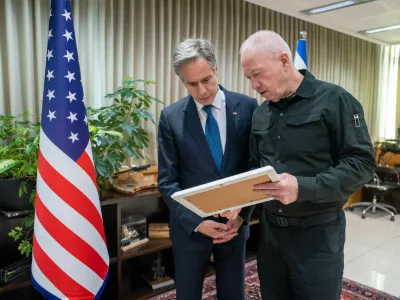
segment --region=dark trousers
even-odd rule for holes
[[[340,218],[331,222],[308,227],[281,227],[266,219],[265,211],[260,218],[260,242],[258,252],[258,270],[260,281],[262,299],[269,300],[303,299],[310,300],[340,300],[344,262],[344,247],[346,222],[344,212]]]
[[[212,252],[213,253],[216,272],[217,296],[219,300],[244,300],[244,288],[245,242],[238,245],[233,245],[229,243],[222,244],[217,244],[206,250],[186,250],[178,246],[173,246],[175,270],[176,295],[178,300],[200,300],[202,297],[202,290],[206,269]]]

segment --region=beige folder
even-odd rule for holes
[[[250,171],[229,177],[180,191],[173,194],[172,198],[195,213],[203,218],[229,210],[241,208],[272,200],[273,198],[259,192],[253,191],[253,185],[261,183],[279,181],[279,177],[274,168],[270,166],[260,168]]]

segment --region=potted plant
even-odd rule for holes
[[[0,209],[8,211],[17,211],[33,209],[33,200],[35,196],[35,187],[37,167],[39,142],[39,133],[40,127],[39,123],[27,121],[30,116],[28,112],[16,116],[0,115]]]
[[[136,160],[143,157],[142,152],[149,144],[148,134],[141,126],[142,121],[150,121],[155,124],[153,116],[149,111],[153,102],[162,103],[161,101],[150,95],[143,89],[138,89],[135,85],[140,84],[148,85],[156,83],[152,81],[138,80],[134,80],[130,77],[127,77],[122,80],[122,85],[113,93],[106,95],[106,98],[113,99],[114,104],[97,109],[88,108],[88,114],[90,121],[89,130],[92,146],[93,156],[98,184],[103,191],[106,185],[106,180],[113,181],[112,175],[120,169],[126,159],[130,158]]]
[[[149,112],[152,102],[162,103],[161,101],[148,94],[145,89],[140,89],[136,87],[139,84],[149,85],[155,83],[152,81],[138,80],[134,80],[130,77],[125,77],[122,82],[122,85],[113,93],[105,96],[113,100],[113,104],[96,109],[90,107],[86,108],[89,121],[89,131],[96,174],[98,184],[101,190],[105,191],[107,187],[107,180],[113,181],[112,177],[113,173],[119,171],[124,162],[130,158],[134,160],[143,157],[142,152],[148,145],[149,141],[147,132],[142,128],[141,124],[142,120],[154,122],[153,115]],[[16,227],[8,233],[16,241],[20,241],[18,249],[28,257],[31,252],[31,233],[33,229],[33,214],[25,217],[22,222],[22,226]],[[35,161],[32,163],[33,175],[35,178],[37,170],[37,156]],[[39,145],[38,136],[39,128],[37,129],[35,138],[36,148],[36,153]]]

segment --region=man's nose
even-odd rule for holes
[[[257,80],[253,79],[254,80],[251,80],[252,89],[254,90],[258,90],[256,89],[258,88],[260,84]]]
[[[198,89],[199,94],[202,95],[206,94],[207,92],[206,88],[205,88],[204,84],[200,83]]]

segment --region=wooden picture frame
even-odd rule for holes
[[[274,199],[259,192],[253,191],[253,186],[260,183],[271,182],[276,182],[280,180],[279,176],[271,165],[261,168],[222,179],[180,191],[173,194],[172,198],[201,217],[206,217],[221,213],[227,210],[237,209],[261,203],[267,201]]]

